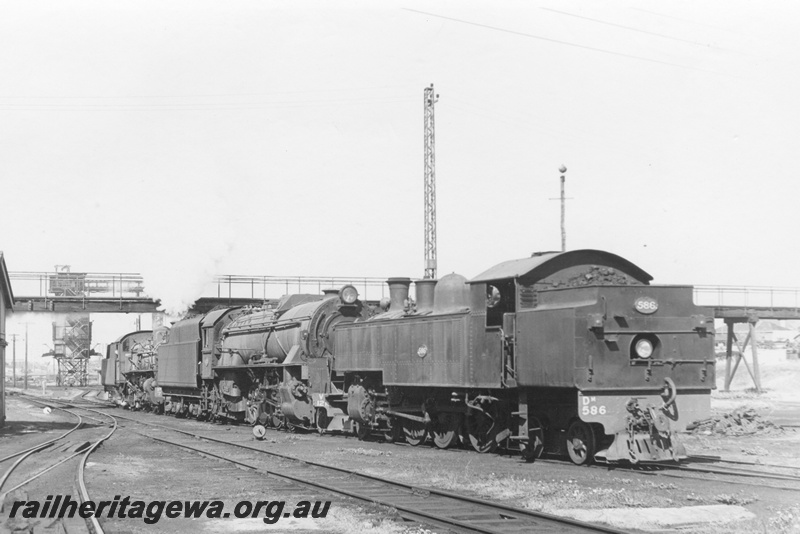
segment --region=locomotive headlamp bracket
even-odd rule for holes
[[[594,313],[587,316],[588,327],[600,340],[604,335],[604,325],[605,321],[604,314]]]
[[[707,332],[709,323],[713,324],[713,319],[702,315],[693,315],[691,317],[693,329],[702,333]]]

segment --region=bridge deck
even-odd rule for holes
[[[161,303],[157,300],[144,297],[94,297],[72,296],[15,296],[14,311],[19,312],[97,313],[149,313],[156,312]]]
[[[719,307],[714,307],[714,317],[727,320],[734,322],[744,322],[763,319],[784,320],[800,320],[800,310],[793,308],[755,307]]]

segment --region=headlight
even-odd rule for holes
[[[345,304],[354,304],[358,297],[358,293],[355,287],[351,285],[346,285],[340,290],[339,295],[341,301]]]
[[[635,345],[635,351],[638,357],[645,359],[650,357],[653,353],[653,345],[650,340],[644,339],[640,339]]]

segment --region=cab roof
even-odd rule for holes
[[[617,255],[605,251],[589,249],[584,249],[565,252],[548,252],[534,253],[531,257],[506,261],[494,266],[473,278],[468,282],[471,284],[508,279],[525,278],[531,280],[538,280],[560,270],[577,265],[601,265],[619,270],[645,284],[649,283],[653,277],[631,262]]]

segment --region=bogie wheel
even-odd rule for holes
[[[457,444],[459,437],[459,432],[461,424],[461,419],[459,414],[451,413],[440,413],[433,430],[433,439],[435,446],[441,449],[445,449]]]
[[[544,429],[541,420],[535,417],[528,418],[528,441],[520,444],[521,453],[526,462],[532,462],[536,459],[541,458],[544,450]]]
[[[466,431],[472,446],[478,453],[485,453],[494,452],[498,445],[496,439],[499,430],[495,420],[484,412],[478,411],[474,411],[466,416]]]
[[[403,421],[403,428],[407,442],[413,446],[418,446],[426,440],[427,436],[427,429],[425,423],[409,420]]]
[[[572,422],[568,428],[566,435],[566,447],[570,460],[577,465],[588,465],[593,461],[596,450],[596,438],[593,429],[589,424],[579,420]]]

